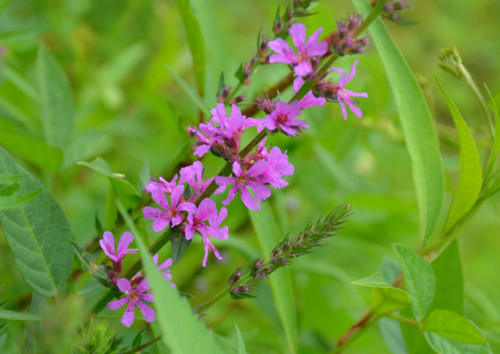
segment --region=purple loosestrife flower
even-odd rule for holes
[[[316,97],[311,90],[300,100],[300,108],[303,109],[314,106],[322,106],[326,103],[326,99],[322,97]],[[304,80],[299,77],[294,80],[293,84],[293,88],[294,94],[298,92],[304,83]]]
[[[306,76],[314,71],[313,67],[309,59],[310,57],[321,56],[325,55],[328,50],[328,44],[324,41],[317,42],[322,30],[322,28],[313,33],[306,42],[306,29],[304,25],[298,23],[292,25],[289,31],[293,42],[297,50],[297,54],[281,37],[268,43],[269,48],[279,54],[274,54],[269,57],[269,63],[281,62],[294,66],[295,75],[302,77]]]
[[[153,193],[159,190],[170,194],[174,189],[176,187],[177,175],[175,175],[171,182],[166,181],[163,177],[159,177],[159,180],[157,181],[152,180],[146,184],[145,189],[146,193]]]
[[[171,287],[175,288],[176,287],[175,283],[171,282],[172,276],[169,269],[168,268],[172,266],[173,262],[171,258],[166,259],[163,263],[158,266],[158,254],[153,255],[153,260],[156,267],[157,265],[157,269],[161,271],[163,279],[166,280],[170,281],[170,283]]]
[[[290,103],[286,103],[281,101],[277,101],[275,110],[272,113],[267,115],[264,120],[264,124],[268,130],[272,131],[277,130],[282,130],[286,135],[294,136],[303,129],[307,129],[308,125],[304,122],[295,118],[301,114],[301,105],[299,101],[294,101]]]
[[[267,167],[265,171],[259,176],[258,176],[257,180],[263,183],[269,184],[275,188],[283,188],[289,184],[281,177],[292,175],[294,172],[294,166],[288,162],[288,157],[286,153],[281,153],[280,149],[275,146],[270,152],[267,158]]]
[[[107,256],[115,263],[121,263],[122,259],[126,254],[135,253],[139,250],[137,249],[130,249],[128,248],[130,244],[134,239],[132,233],[128,231],[124,232],[121,236],[119,241],[117,249],[115,251],[115,242],[114,237],[112,233],[108,231],[105,231],[103,237],[99,242],[101,247],[104,251]]]
[[[182,184],[187,182],[195,192],[202,192],[206,189],[213,179],[213,177],[207,180],[208,181],[203,181],[202,176],[203,178],[203,164],[199,161],[195,161],[192,165],[185,167],[181,168],[180,173],[180,183]],[[193,199],[193,197],[190,198]]]
[[[169,206],[168,200],[165,193],[156,191],[152,193],[152,197],[154,200],[163,210],[147,206],[143,208],[143,213],[146,220],[154,220],[153,225],[153,230],[157,232],[161,231],[170,225],[170,223],[174,226],[178,225],[184,220],[184,216],[180,211],[189,211],[195,205],[185,202],[179,203],[184,191],[184,186],[181,185],[174,188],[171,195],[171,201]]]
[[[227,208],[222,207],[218,215],[216,210],[216,212],[211,214],[209,218],[210,231],[210,235],[218,239],[228,239],[228,228],[227,226],[219,228],[220,224],[223,222],[227,215]],[[220,260],[222,259],[218,251],[211,243],[208,236],[202,236],[203,238],[205,253],[203,260],[203,267],[206,267],[206,264],[209,252],[213,252],[216,258]]]
[[[185,236],[188,241],[193,237],[195,232],[198,231],[202,237],[208,237],[208,235],[211,231],[210,227],[205,223],[212,215],[217,213],[216,203],[212,199],[206,198],[202,200],[197,209],[190,210],[187,220],[187,224],[185,227]]]
[[[150,293],[147,293],[149,286],[145,278],[134,288],[129,280],[125,278],[118,279],[117,285],[120,291],[126,295],[126,296],[120,299],[109,302],[108,305],[109,309],[115,310],[121,307],[128,302],[128,305],[122,317],[121,322],[123,326],[130,327],[133,323],[135,319],[135,306],[137,306],[143,315],[146,322],[153,322],[155,318],[155,311],[142,301],[152,301],[154,296]]]
[[[265,172],[268,166],[267,161],[260,160],[251,166],[247,171],[243,171],[239,162],[233,162],[233,173],[236,177],[227,177],[217,176],[215,180],[218,185],[225,188],[226,186],[234,183],[234,186],[229,190],[227,199],[222,202],[222,204],[227,205],[233,200],[237,192],[240,192],[241,199],[247,208],[254,210],[260,210],[260,202],[270,196],[271,192],[269,188],[261,182],[259,182],[256,178]],[[249,192],[248,187],[252,190],[255,195],[255,199]],[[224,190],[220,191],[219,189],[216,193],[220,193]]]
[[[347,119],[347,113],[345,103],[350,109],[358,118],[362,118],[362,113],[360,108],[355,105],[356,101],[352,97],[368,97],[368,94],[366,92],[362,93],[358,93],[345,89],[344,86],[354,77],[355,73],[355,69],[357,64],[359,60],[356,60],[353,65],[349,74],[347,77],[345,72],[339,68],[333,67],[330,69],[341,74],[341,78],[339,79],[338,84],[334,84],[333,93],[336,94],[336,97],[341,107],[342,113],[345,119]]]

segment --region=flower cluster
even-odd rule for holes
[[[106,255],[111,259],[113,266],[108,273],[110,277],[110,283],[117,286],[118,288],[125,296],[117,300],[110,301],[108,304],[109,309],[115,310],[128,303],[128,305],[122,317],[121,322],[123,326],[130,327],[133,323],[135,319],[135,305],[139,308],[146,322],[152,322],[155,318],[155,311],[147,304],[153,302],[153,295],[149,292],[150,287],[145,277],[139,272],[129,280],[126,278],[120,278],[122,267],[121,262],[126,254],[137,253],[138,249],[128,249],[129,245],[133,242],[133,235],[128,231],[123,233],[118,243],[118,246],[115,251],[115,241],[111,232],[106,231],[99,242]],[[172,260],[169,258],[158,266],[158,256],[156,253],[153,258],[158,270],[160,270],[164,279],[170,281],[172,277],[168,268],[172,265]],[[172,287],[176,287],[174,283],[170,283]]]
[[[224,207],[218,212],[215,202],[208,198],[203,199],[197,207],[196,201],[211,183],[214,178],[203,181],[203,167],[201,161],[196,161],[191,165],[180,169],[180,179],[177,175],[169,182],[160,177],[159,181],[151,181],[146,185],[145,190],[150,193],[154,201],[158,204],[160,208],[147,206],[142,210],[146,220],[154,220],[152,229],[156,232],[164,230],[167,226],[179,227],[187,240],[191,240],[196,232],[200,234],[205,245],[205,254],[202,266],[206,266],[208,253],[212,251],[217,258],[221,258],[218,252],[209,240],[210,236],[220,239],[228,239],[228,227],[219,227],[227,215],[227,211]]]

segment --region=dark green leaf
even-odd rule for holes
[[[70,86],[62,70],[57,62],[42,44],[40,45],[37,60],[37,79],[40,96],[41,112],[44,134],[47,142],[51,145],[62,147],[68,140],[72,132],[73,126],[73,104]]]
[[[42,192],[42,191],[41,187],[40,189],[28,193],[17,195],[4,196],[0,196],[0,210],[5,210],[17,207],[19,207],[28,202],[34,198]]]
[[[446,225],[446,229],[450,228],[465,214],[469,211],[476,201],[481,190],[482,182],[482,170],[479,159],[479,154],[473,137],[465,121],[461,115],[458,109],[440,84],[436,76],[434,77],[445,99],[454,121],[458,134],[460,146],[460,168],[458,184],[455,190]]]
[[[73,257],[70,244],[71,232],[68,221],[60,207],[48,192],[43,190],[39,195],[22,206],[0,212],[0,219],[6,239],[14,254],[16,263],[27,283],[36,291],[45,296],[53,296],[59,288],[63,287],[69,274]],[[15,175],[25,175],[20,181],[21,186],[20,193],[32,193],[41,189],[40,183],[25,171],[12,160],[5,150],[0,147],[0,175],[10,174]]]
[[[403,272],[405,284],[411,299],[412,309],[417,320],[421,320],[425,315],[434,298],[435,288],[435,277],[431,265],[407,246],[395,244],[394,247]]]
[[[445,186],[444,181],[444,173],[437,135],[429,109],[422,92],[406,61],[397,48],[381,20],[377,19],[369,27],[371,37],[383,62],[397,106],[413,168],[413,175],[416,188],[420,215],[420,223],[425,243],[435,231],[440,220],[443,207]],[[352,0],[360,12],[366,15],[372,10],[369,4],[366,0]]]
[[[185,251],[190,244],[192,240],[187,240],[183,233],[180,231],[179,227],[176,227],[170,230],[170,239],[172,247],[172,257],[173,263],[178,263],[182,257]]]
[[[98,264],[93,256],[83,248],[77,244],[73,242],[71,242],[72,247],[74,252],[80,260],[90,273],[93,276],[102,284],[107,287],[110,287],[109,278],[108,273],[107,275],[106,267]]]

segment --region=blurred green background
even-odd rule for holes
[[[75,162],[103,156],[115,171],[137,184],[144,162],[149,161],[153,175],[168,174],[180,160],[191,161],[190,143],[184,128],[198,121],[197,108],[166,67],[170,67],[195,89],[191,57],[179,11],[174,0],[127,0],[13,0],[0,2],[0,144],[45,184],[61,205],[71,224],[75,241],[84,246],[96,236],[95,215],[103,217],[108,181]],[[371,292],[350,283],[375,272],[385,257],[393,257],[392,243],[404,243],[414,248],[418,245],[418,214],[410,164],[391,91],[375,48],[368,48],[366,55],[342,58],[335,65],[347,69],[359,57],[358,73],[348,88],[357,92],[368,92],[370,98],[359,100],[364,118],[343,120],[338,104],[331,104],[304,112],[310,128],[299,140],[275,136],[268,140],[287,152],[296,169],[288,187],[274,191],[270,202],[282,233],[293,235],[341,203],[351,202],[355,211],[342,233],[322,248],[291,265],[296,299],[300,350],[305,353],[324,353],[366,310]],[[479,85],[485,82],[494,94],[500,89],[498,58],[500,47],[497,24],[500,3],[492,1],[424,1],[413,2],[413,9],[402,15],[419,23],[409,26],[387,25],[423,89],[436,122],[446,170],[448,191],[452,191],[458,172],[458,144],[451,117],[432,77],[435,72],[474,132],[480,148],[486,146],[488,137],[478,105],[465,85],[437,67],[439,49],[454,44]],[[258,32],[269,33],[277,6],[286,7],[287,1],[190,0],[203,33],[206,51],[205,103],[213,108],[219,75],[224,71],[227,84],[237,84],[232,73],[253,55]],[[483,329],[494,350],[500,351],[500,289],[497,282],[500,267],[499,200],[497,196],[485,204],[472,223],[461,231],[460,243],[466,292],[465,314]],[[62,167],[55,173],[47,172],[29,151],[29,141],[43,142],[37,93],[35,65],[39,44],[43,42],[61,65],[70,82],[74,99],[74,128],[71,141],[65,147]],[[194,295],[193,304],[199,304],[219,291],[236,266],[245,266],[259,251],[252,227],[241,201],[229,207],[230,240],[214,244],[223,252],[224,261],[216,263],[212,256],[206,269],[201,268],[202,242],[195,242],[172,272],[180,290]],[[222,303],[210,310],[205,320],[211,329],[235,341],[234,322],[239,326],[249,352],[283,352],[282,332],[267,280],[256,288],[257,299]],[[24,308],[29,289],[16,268],[3,236],[0,240],[0,279],[6,308]],[[314,16],[303,19],[311,33],[321,26],[326,34],[335,30],[336,20],[353,12],[350,2],[321,0]],[[286,65],[262,66],[245,91],[249,99],[288,73]],[[376,353],[388,351],[375,326],[352,345],[349,352]],[[223,163],[210,156],[205,163],[207,177],[215,174]],[[100,289],[95,284],[85,287],[89,305]],[[117,330],[119,321],[110,321]],[[150,243],[156,236],[149,231]],[[13,141],[6,137],[25,137]]]

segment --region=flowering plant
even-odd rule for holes
[[[259,352],[327,352],[360,351],[489,353],[499,348],[494,325],[494,289],[464,290],[464,274],[477,285],[484,281],[473,272],[493,245],[475,259],[478,240],[484,238],[498,211],[484,202],[496,197],[499,187],[500,122],[497,97],[474,82],[477,66],[470,73],[456,48],[444,49],[439,64],[453,78],[434,77],[444,100],[429,106],[425,100],[432,96],[427,70],[415,77],[383,23],[397,36],[422,30],[427,17],[412,13],[420,22],[407,20],[408,1],[353,0],[357,11],[332,22],[335,15],[326,1],[294,0],[276,12],[273,22],[267,15],[274,4],[240,4],[194,1],[123,3],[123,11],[93,4],[62,2],[58,10],[20,0],[0,8],[6,22],[0,40],[0,227],[5,238],[0,287],[0,352],[89,352],[104,353],[163,352],[184,353]],[[478,122],[463,117],[446,90],[456,78],[473,93],[485,121]],[[482,230],[471,244],[466,236],[475,226]],[[243,57],[249,57],[230,78],[227,73]],[[447,107],[457,131],[443,119]],[[257,48],[249,48],[249,36],[257,36]],[[493,269],[498,257],[492,257],[484,264]],[[486,307],[491,317],[480,317]],[[264,27],[257,35],[256,21]]]

